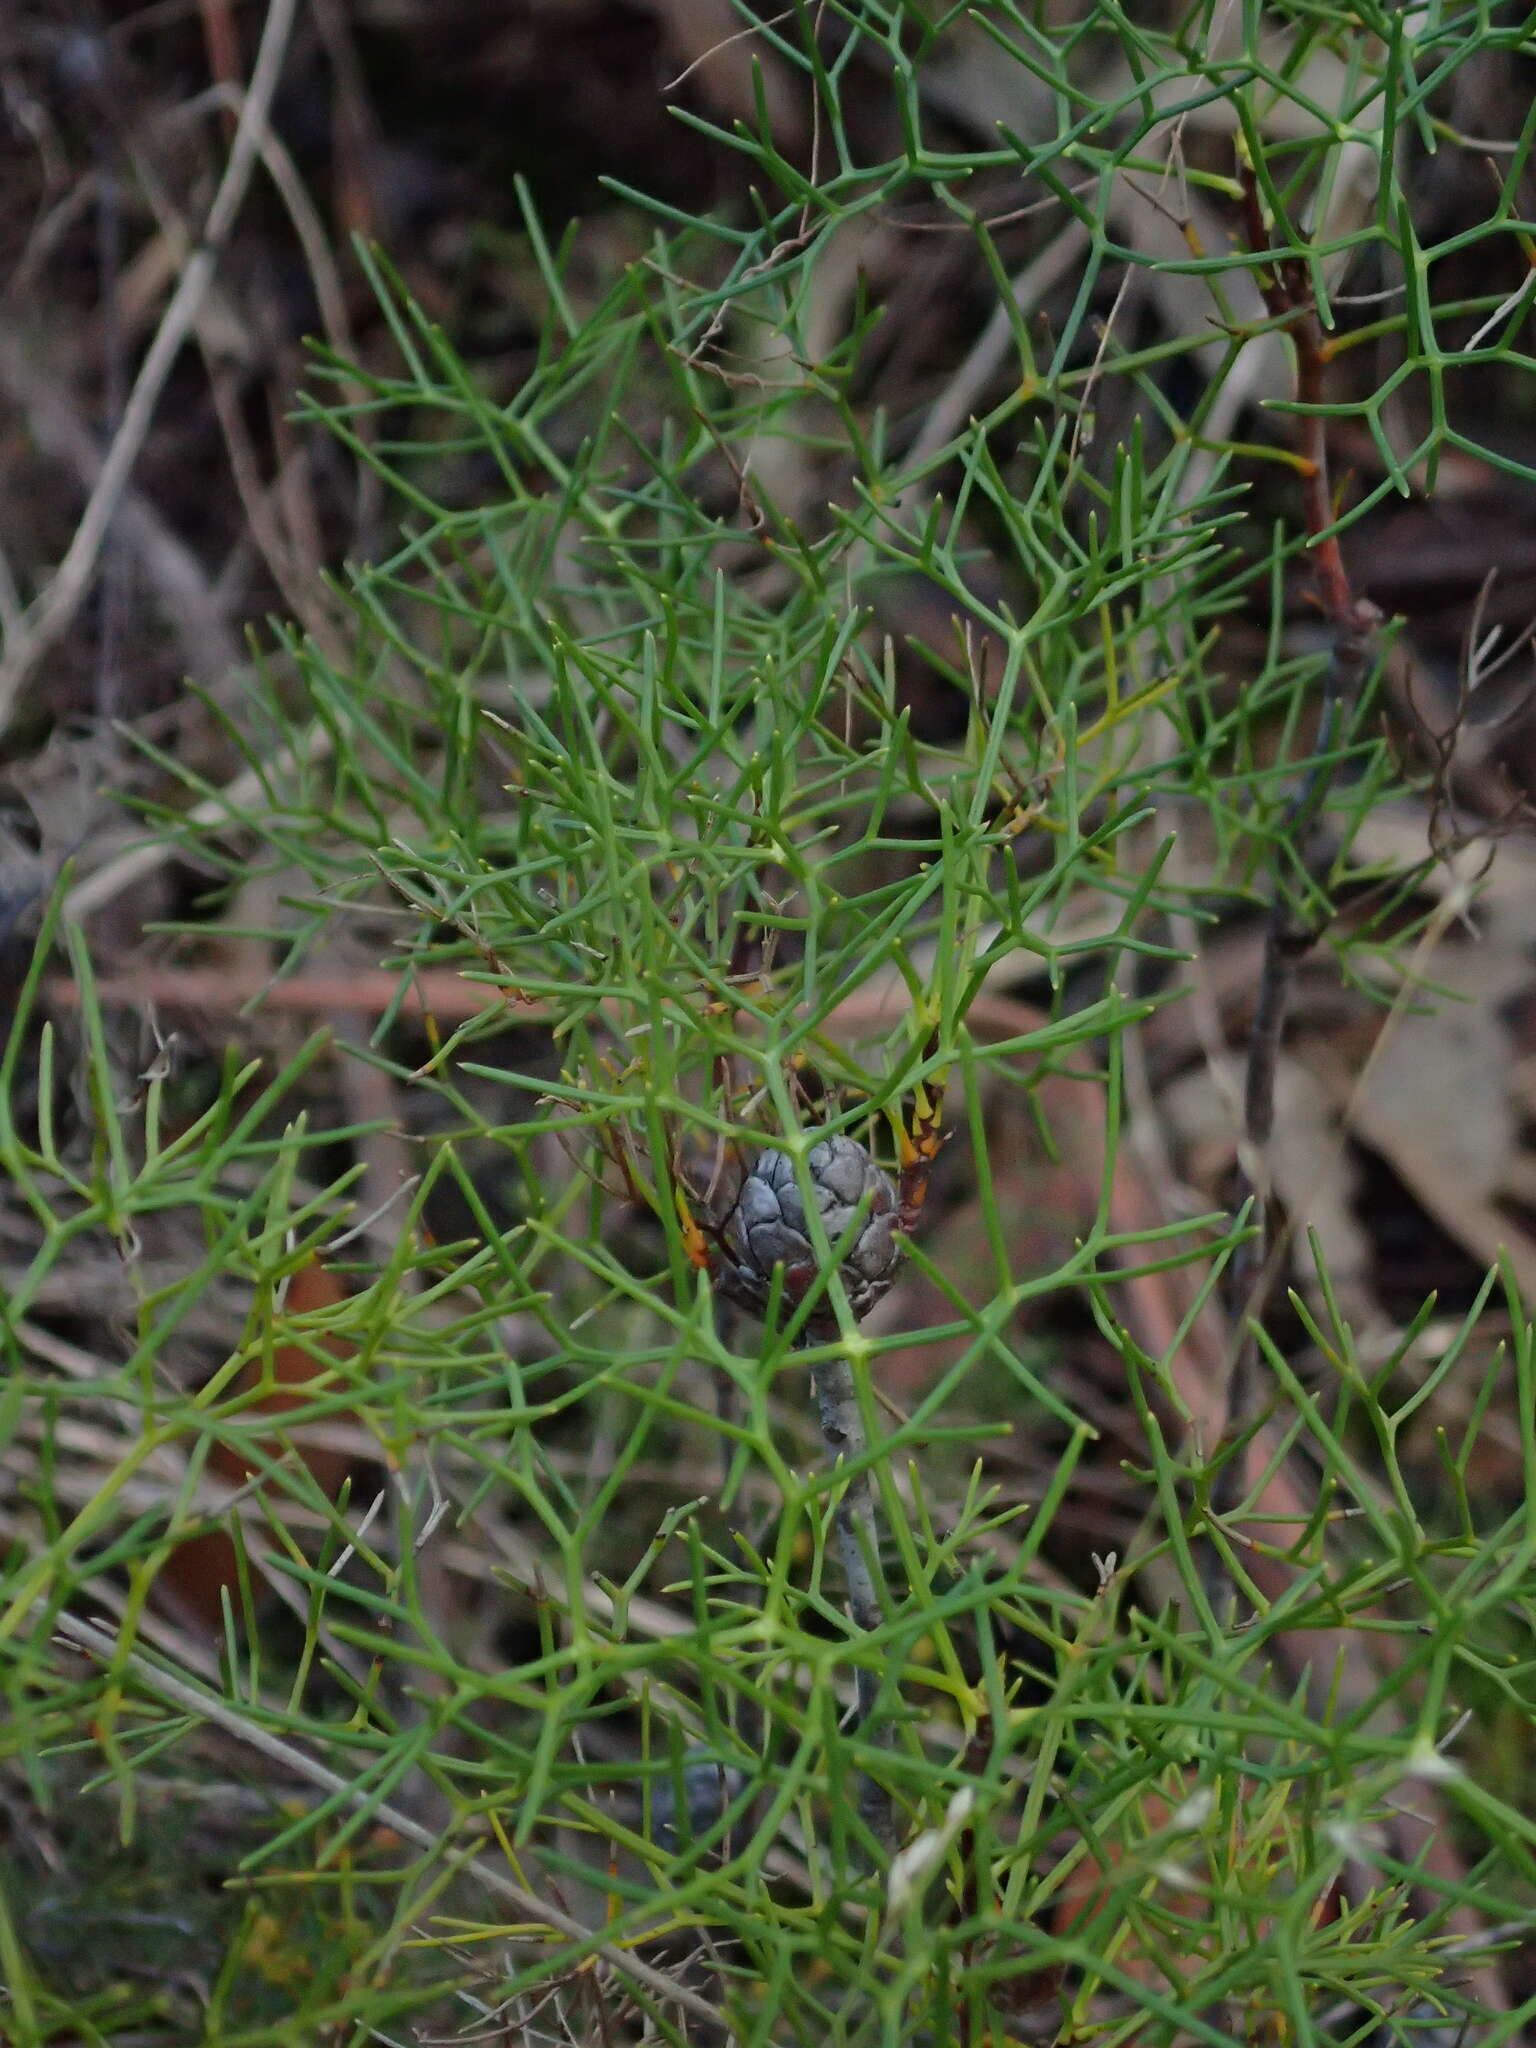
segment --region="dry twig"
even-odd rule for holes
[[[8,726],[22,688],[71,624],[93,581],[110,528],[147,435],[169,374],[213,283],[222,249],[244,201],[281,71],[297,0],[271,0],[247,95],[223,176],[206,219],[200,243],[189,259],[139,371],[115,435],[71,543],[47,587],[27,609],[0,662],[0,733]]]
[[[1324,418],[1317,410],[1301,413],[1303,512],[1320,602],[1334,640],[1322,688],[1312,762],[1276,829],[1276,844],[1290,852],[1303,879],[1294,899],[1277,871],[1266,926],[1257,1002],[1249,1035],[1239,1162],[1254,1235],[1231,1265],[1231,1294],[1237,1334],[1228,1392],[1226,1432],[1229,1441],[1239,1440],[1253,1422],[1258,1379],[1258,1329],[1284,1250],[1273,1241],[1271,1149],[1279,1057],[1296,974],[1328,915],[1310,880],[1320,849],[1320,816],[1333,780],[1332,754],[1346,707],[1356,699],[1374,660],[1380,612],[1352,590],[1335,531]],[[1290,334],[1294,349],[1297,400],[1311,409],[1321,403],[1324,391],[1325,341],[1307,264],[1298,256],[1277,254],[1257,278],[1267,311]],[[1248,1459],[1239,1453],[1222,1466],[1213,1489],[1213,1510],[1230,1515],[1245,1494]],[[1245,166],[1243,184],[1246,234],[1255,254],[1272,250],[1255,177]]]
[[[52,1624],[72,1645],[140,1684],[148,1694],[217,1727],[290,1773],[355,1807],[371,1798],[366,1787],[352,1784],[298,1747],[243,1717],[218,1696],[185,1680],[124,1645],[108,1631],[72,1614],[60,1614]],[[594,1940],[593,1931],[559,1908],[527,1891],[482,1857],[464,1857],[458,1869],[529,1921],[566,1937],[607,1963],[622,1978],[716,2028],[721,2016],[694,1992],[614,1943]],[[440,1835],[388,1801],[375,1801],[370,1808],[376,1822],[418,1847],[436,1853],[443,1847]]]

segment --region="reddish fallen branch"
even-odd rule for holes
[[[254,1006],[295,1014],[325,1017],[347,1014],[381,1016],[392,1009],[411,1018],[429,1016],[450,1024],[468,1021],[504,1005],[522,1022],[556,1014],[548,1006],[512,990],[470,980],[447,969],[417,973],[402,987],[401,975],[382,968],[346,975],[297,975],[286,978],[232,972],[227,969],[160,967],[99,981],[94,992],[103,1003],[230,1016]],[[80,1007],[80,986],[69,977],[57,977],[46,982],[46,999],[62,1010]]]

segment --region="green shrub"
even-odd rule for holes
[[[199,2038],[384,2040],[463,2027],[467,2038],[737,2038],[745,2042],[1277,2041],[1515,2039],[1520,2016],[1491,2017],[1489,1953],[1529,1928],[1534,1830],[1521,1798],[1466,1763],[1465,1713],[1530,1756],[1528,1660],[1510,1625],[1536,1593],[1531,1329],[1512,1277],[1489,1284],[1423,1384],[1404,1377],[1417,1326],[1366,1360],[1325,1279],[1288,1304],[1262,1282],[1284,1239],[1267,1207],[1262,1100],[1231,1209],[1127,1222],[1118,1194],[1128,1077],[1146,1021],[1192,999],[1191,947],[1221,920],[1270,918],[1252,1067],[1265,1094],[1299,933],[1387,1005],[1411,1002],[1432,854],[1400,870],[1360,843],[1362,825],[1407,788],[1378,692],[1391,631],[1360,610],[1337,535],[1456,449],[1529,479],[1457,411],[1474,373],[1525,406],[1529,123],[1495,159],[1478,225],[1421,241],[1428,153],[1469,149],[1446,115],[1465,66],[1530,50],[1516,13],[1493,8],[845,3],[743,19],[771,74],[815,113],[798,157],[761,120],[717,134],[749,163],[750,202],[697,221],[651,205],[654,240],[605,284],[527,221],[545,320],[526,379],[503,403],[374,252],[365,257],[399,349],[392,377],[322,361],[303,408],[390,486],[399,542],[346,583],[356,634],[345,661],[282,629],[227,732],[244,772],[156,815],[155,836],[229,889],[263,886],[283,980],[342,938],[399,978],[384,1014],[267,1060],[123,1079],[76,923],[56,905],[10,1039],[0,1154],[42,1242],[9,1304],[5,1423],[27,1480],[9,1514],[3,1745],[45,1807],[77,1758],[131,1839],[212,1725],[285,1804],[241,1851]],[[832,1279],[807,1309],[781,1279],[763,1328],[710,1289],[741,1155],[779,1146],[798,1164],[828,1127],[864,1141],[926,1208],[898,1286],[862,1327]],[[1056,1531],[1087,1459],[1115,1471],[1041,1307],[1060,1307],[1120,1363],[1136,1536],[1095,1568]],[[50,1978],[24,1884],[0,1894],[5,2039],[144,2037],[144,1998]],[[199,1671],[154,1616],[154,1584],[188,1538],[217,1524],[239,1534],[222,1654]],[[965,280],[971,350],[890,388],[891,255]],[[109,1358],[70,1362],[36,1302],[86,1243],[118,1248],[137,1297]],[[1099,1198],[1038,1266],[1009,1148],[1025,1128],[1099,1165]],[[404,1103],[411,1175],[384,1208],[358,1191],[374,1133],[335,1109],[337,1062],[361,1062]],[[1404,1479],[1403,1425],[1455,1373],[1471,1386],[1432,1501]],[[1501,1520],[1467,1498],[1481,1431],[1516,1417],[1527,1504]],[[78,1044],[38,1024],[39,978],[66,942],[84,995]],[[325,1487],[292,1431],[322,1425],[371,1455],[354,1494]],[[841,1467],[821,1458],[806,1365],[854,1403]],[[1183,1287],[1171,1342],[1151,1349],[1134,1290],[1169,1274]],[[1380,460],[1348,491],[1324,465],[1346,428]],[[1191,1393],[1202,1329],[1232,1372]],[[344,1284],[303,1308],[290,1290],[317,1263]],[[312,1368],[276,1422],[271,1399],[295,1351]],[[843,1607],[861,1546],[875,1613]],[[1485,1341],[1488,1304],[1508,1304],[1508,1346]],[[1434,1801],[1430,1846],[1401,1810]]]

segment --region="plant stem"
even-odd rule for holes
[[[834,1520],[846,1581],[849,1615],[856,1629],[867,1633],[881,1626],[885,1616],[885,1588],[879,1553],[879,1528],[872,1484],[867,1468],[847,1478],[836,1501]],[[841,1352],[813,1362],[811,1369],[824,1440],[833,1463],[858,1461],[868,1448],[850,1364]],[[859,1807],[861,1815],[883,1848],[893,1841],[894,1821],[889,1793],[865,1773],[860,1780]],[[858,1728],[888,1743],[890,1730],[874,1722],[880,1683],[874,1672],[862,1665],[854,1669]]]
[[[1333,646],[1323,683],[1312,763],[1288,804],[1276,833],[1276,846],[1291,849],[1301,876],[1294,899],[1277,871],[1266,925],[1257,1000],[1248,1043],[1241,1167],[1255,1235],[1232,1265],[1230,1295],[1238,1333],[1228,1388],[1226,1434],[1229,1442],[1239,1439],[1255,1419],[1259,1381],[1256,1323],[1260,1321],[1283,1258],[1284,1242],[1275,1240],[1271,1212],[1271,1159],[1276,1085],[1283,1038],[1297,971],[1332,914],[1313,877],[1325,848],[1318,825],[1334,775],[1331,759],[1345,710],[1357,697],[1374,659],[1380,612],[1352,590],[1335,532],[1324,416],[1311,412],[1300,416],[1304,462],[1303,507],[1318,600],[1333,633]],[[1257,278],[1269,315],[1286,323],[1295,352],[1297,398],[1309,406],[1323,402],[1327,352],[1308,267],[1302,258],[1272,248],[1253,172],[1242,172],[1246,233],[1252,251],[1273,254],[1274,263]],[[1236,1510],[1246,1491],[1247,1458],[1240,1452],[1222,1466],[1212,1491],[1212,1511],[1222,1517]]]

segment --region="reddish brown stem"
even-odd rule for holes
[[[1323,404],[1328,351],[1307,264],[1302,258],[1275,251],[1263,216],[1257,180],[1250,166],[1240,170],[1246,236],[1253,253],[1273,255],[1273,265],[1255,274],[1267,312],[1290,333],[1294,348],[1297,404],[1310,409],[1298,415],[1303,463],[1303,520],[1311,545],[1313,566],[1323,611],[1338,631],[1356,638],[1369,633],[1381,618],[1375,607],[1352,592],[1336,532],[1326,442],[1326,418],[1313,409]]]
[[[402,991],[400,974],[386,969],[362,970],[354,974],[306,974],[287,977],[223,968],[182,968],[148,967],[125,976],[104,978],[96,984],[96,997],[105,1004],[149,1005],[228,1018],[249,1003],[274,1011],[330,1017],[349,1012],[376,1017],[393,1008],[400,1016],[430,1016],[442,1023],[457,1023],[481,1016],[501,1002],[516,1009],[518,1023],[554,1015],[553,1009],[510,988],[466,980],[452,970],[426,970],[416,973]],[[82,997],[75,981],[61,976],[50,978],[46,985],[49,1000],[60,1009],[77,1009]]]
[[[1275,841],[1294,856],[1303,879],[1299,898],[1292,898],[1277,872],[1269,914],[1245,1075],[1243,1199],[1250,1202],[1254,1235],[1230,1269],[1230,1299],[1239,1334],[1233,1358],[1228,1397],[1227,1440],[1239,1438],[1253,1425],[1259,1380],[1255,1322],[1261,1318],[1285,1250],[1274,1239],[1269,1208],[1269,1150],[1273,1132],[1277,1073],[1295,976],[1328,914],[1309,878],[1317,859],[1319,819],[1332,778],[1331,760],[1343,709],[1355,699],[1371,667],[1380,613],[1351,587],[1334,526],[1324,415],[1311,409],[1298,414],[1303,466],[1302,509],[1320,605],[1333,630],[1334,643],[1322,690],[1312,764],[1289,802]],[[1294,352],[1297,403],[1312,409],[1324,403],[1327,348],[1306,261],[1273,249],[1253,171],[1245,166],[1241,175],[1246,235],[1252,251],[1273,258],[1256,276],[1268,314],[1290,334]],[[1239,1452],[1222,1467],[1213,1490],[1212,1509],[1219,1515],[1232,1513],[1247,1492],[1248,1457]]]

